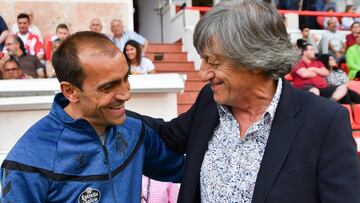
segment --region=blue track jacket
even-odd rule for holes
[[[62,203],[66,202],[77,203],[139,203],[141,195],[141,178],[143,173],[152,178],[164,181],[181,182],[184,157],[169,150],[157,134],[139,120],[128,117],[123,125],[109,127],[104,146],[92,126],[84,119],[74,120],[62,110],[69,102],[60,92],[55,97],[50,113],[35,124],[22,136],[10,152],[1,167],[2,202],[21,203],[34,203],[41,202]]]

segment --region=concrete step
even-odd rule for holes
[[[176,43],[177,44],[172,44],[154,43],[150,43],[146,51],[147,53],[156,52],[162,52],[171,53],[182,52],[182,44]]]
[[[160,61],[169,62],[187,62],[187,54],[183,52],[165,53],[167,52],[153,52],[149,53],[149,52],[145,54],[145,56],[154,62],[162,62]]]
[[[170,69],[173,73],[175,71],[179,72],[182,72],[190,70],[194,70],[194,63],[192,62],[159,62],[155,61],[154,63],[155,67],[155,70],[159,72],[162,71],[162,72],[166,71],[170,71]]]

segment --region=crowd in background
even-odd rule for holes
[[[33,10],[26,10],[17,15],[17,22],[10,26],[7,25],[5,20],[0,15],[0,79],[18,79],[41,78],[55,78],[56,74],[51,62],[52,55],[64,39],[71,35],[70,28],[64,23],[58,24],[54,33],[43,37],[38,27],[33,23],[34,15]],[[130,68],[130,74],[146,74],[155,73],[155,67],[151,60],[144,57],[148,44],[145,38],[133,31],[124,30],[123,22],[119,19],[114,19],[110,22],[112,35],[105,34],[125,55]],[[102,33],[102,21],[98,18],[94,18],[90,20],[89,31]]]

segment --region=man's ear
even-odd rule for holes
[[[60,87],[63,94],[71,103],[77,103],[79,100],[79,93],[80,89],[68,82],[64,81],[60,83]]]

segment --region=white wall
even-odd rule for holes
[[[139,34],[140,34],[146,38],[149,42],[161,42],[161,21],[160,12],[156,10],[160,8],[159,7],[160,0],[138,0],[138,8],[139,30]]]
[[[49,112],[52,102],[54,92],[59,90],[57,79],[35,79],[33,80],[0,80],[0,127],[1,131],[0,136],[0,153],[4,151],[9,151],[16,142],[24,133],[27,129]],[[184,81],[182,75],[176,74],[153,74],[155,75],[137,76],[130,76],[130,81],[132,97],[125,105],[127,109],[143,114],[158,118],[162,118],[169,120],[177,116],[177,93],[182,92],[184,88]],[[49,91],[53,93],[48,94]],[[34,96],[27,96],[31,94]],[[39,91],[34,91],[36,89]]]

